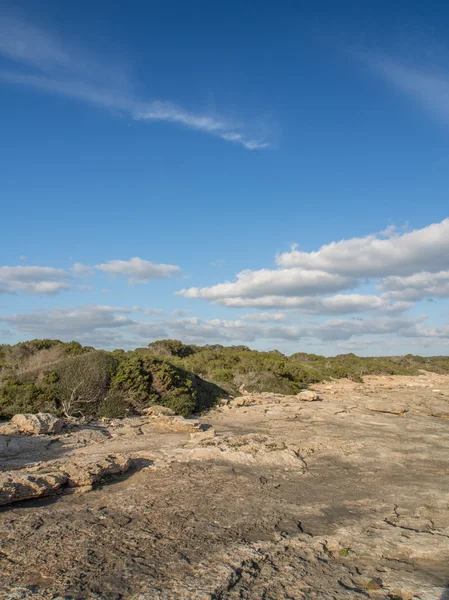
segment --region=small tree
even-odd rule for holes
[[[78,394],[78,390],[82,385],[85,381],[81,381],[78,385],[73,388],[71,392],[69,397],[61,401],[61,407],[64,414],[68,419],[74,417],[78,414],[84,417],[84,415],[81,409],[84,405],[93,403],[98,401],[100,397],[100,393],[95,397],[88,399],[83,400]]]

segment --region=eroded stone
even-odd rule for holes
[[[57,434],[61,432],[64,424],[62,420],[49,413],[39,413],[35,414],[16,414],[11,420],[11,424],[23,433],[36,435],[49,434]]]

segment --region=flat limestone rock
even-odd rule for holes
[[[230,436],[220,436],[212,435],[203,437],[191,436],[191,447],[182,448],[178,454],[178,460],[193,460],[224,461],[236,464],[248,465],[275,466],[282,467],[286,469],[293,469],[305,472],[306,466],[303,460],[297,451],[282,442],[278,442],[269,436],[257,434]]]
[[[370,411],[389,414],[401,416],[408,412],[408,407],[404,403],[400,403],[388,401],[378,400],[374,400],[366,403],[366,409]]]
[[[291,398],[290,396],[268,393],[262,392],[264,393],[253,393],[255,394],[246,393],[245,395],[236,397],[236,398],[229,402],[224,406],[231,408],[237,408],[250,406],[254,405],[277,404],[286,399]]]
[[[81,462],[51,464],[52,472],[39,472],[39,467],[32,467],[28,469],[12,471],[0,474],[0,506],[35,498],[51,496],[64,486],[71,489],[76,488],[82,488],[84,492],[104,477],[125,472],[133,465],[133,460],[121,454],[105,456],[94,461],[88,460]]]
[[[132,466],[133,462],[131,459],[123,455],[110,455],[102,458],[96,461],[76,462],[68,465],[64,470],[67,480],[68,487],[84,487],[91,486],[104,477],[125,472]]]
[[[36,435],[49,434],[57,434],[61,432],[63,427],[63,421],[60,419],[49,413],[38,413],[36,414],[16,414],[11,420],[11,424],[23,433]]]
[[[63,474],[23,474],[13,471],[13,472],[0,475],[0,506],[7,505],[12,503],[39,497],[52,495],[67,482],[67,477]]]
[[[0,490],[8,502],[42,493],[59,499],[55,502],[30,501],[0,508],[0,600],[126,599],[131,600],[290,599],[311,600],[448,600],[449,530],[449,489],[448,440],[449,376],[431,373],[420,376],[366,376],[363,383],[341,380],[312,385],[322,402],[303,402],[294,395],[247,394],[241,407],[229,402],[199,419],[210,428],[198,432],[194,420],[154,414],[87,423],[81,420],[57,436],[9,434],[0,436]],[[136,467],[109,486],[98,486],[93,493],[77,496],[91,487],[92,481],[114,470],[110,457],[132,457]],[[188,424],[194,431],[177,431]]]
[[[319,395],[315,392],[311,390],[304,390],[295,395],[298,400],[309,402],[315,401],[319,401],[320,400]]]
[[[151,415],[151,420],[156,426],[165,430],[176,432],[188,432],[193,433],[203,431],[205,427],[198,419],[189,419],[178,416],[173,416],[162,414],[157,415]]]

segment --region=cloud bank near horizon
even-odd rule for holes
[[[142,341],[165,337],[175,337],[189,343],[258,343],[266,339],[273,344],[297,343],[301,341],[350,347],[358,341],[369,347],[375,339],[388,343],[429,346],[447,346],[449,342],[449,315],[435,317],[434,303],[449,297],[449,218],[414,231],[403,231],[393,228],[374,234],[328,243],[313,251],[302,251],[297,245],[275,257],[276,267],[241,271],[235,279],[201,288],[191,287],[175,292],[184,305],[165,317],[162,309],[135,306],[119,307],[90,304],[1,315],[0,322],[22,335],[69,338],[101,346],[141,345]],[[128,260],[115,259],[91,266],[75,263],[71,269],[31,266],[0,266],[0,293],[44,296],[77,288],[88,295],[94,286],[77,286],[78,279],[91,278],[94,285],[99,276],[116,278],[119,286],[123,281],[132,286],[158,285],[157,281],[182,276],[181,266],[154,262],[135,257]],[[217,307],[220,312],[231,311],[232,317],[207,318],[189,315],[192,305],[201,299]],[[421,312],[412,311],[424,300],[432,300],[432,304],[419,305]],[[238,314],[240,309],[246,309],[245,314]]]

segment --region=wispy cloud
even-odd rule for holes
[[[140,98],[135,94],[133,84],[126,75],[126,70],[119,65],[104,64],[97,57],[87,56],[81,51],[66,44],[47,31],[13,17],[0,16],[0,55],[14,64],[15,69],[0,70],[0,82],[24,86],[44,92],[65,96],[74,100],[83,101],[101,108],[118,110],[132,119],[138,121],[161,121],[178,124],[213,135],[251,150],[263,149],[270,146],[264,135],[250,134],[245,124],[211,114],[205,114],[187,110],[172,102],[157,100],[148,101]],[[23,65],[29,68],[23,71]]]
[[[413,64],[397,59],[386,56],[377,56],[361,55],[362,60],[376,73],[385,79],[397,89],[411,98],[434,118],[449,125],[449,69],[438,67],[433,64]]]
[[[0,19],[0,52],[6,57],[12,60],[43,69],[62,65],[66,65],[70,62],[70,58],[58,41],[50,36],[39,28],[32,25],[12,16],[2,16]]]

